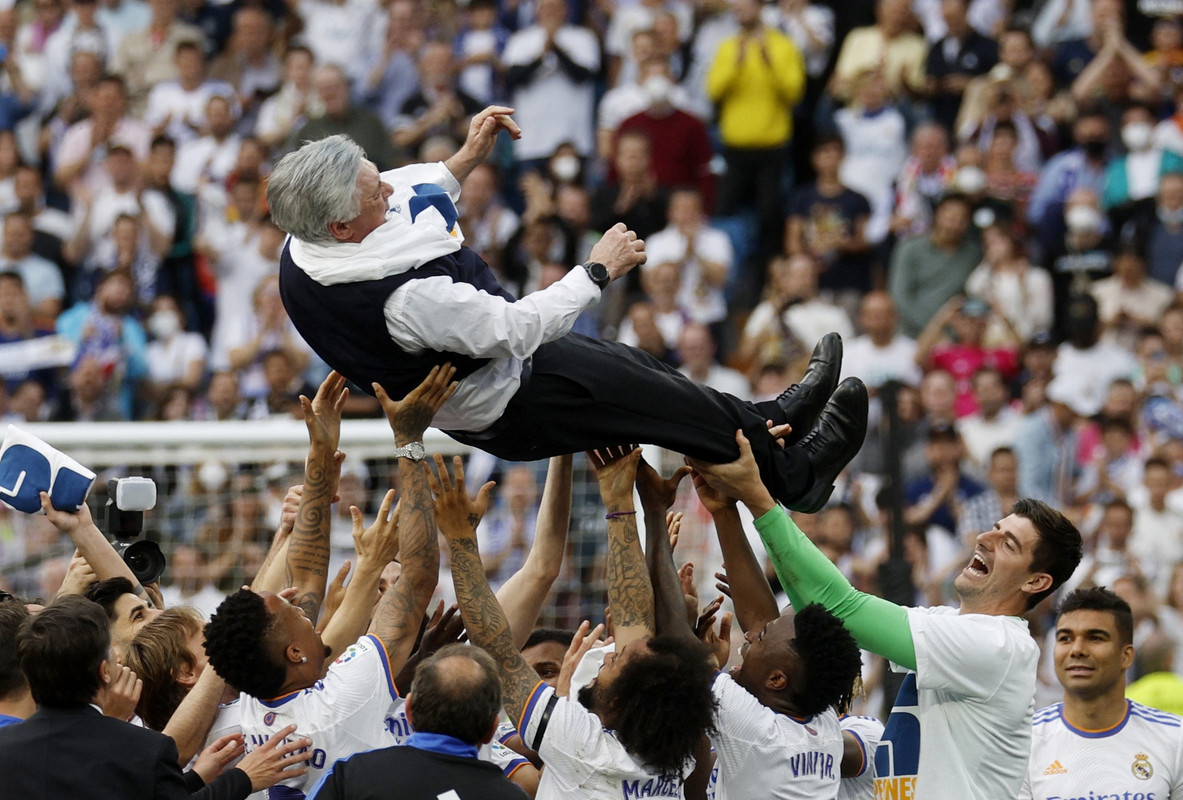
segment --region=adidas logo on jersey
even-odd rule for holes
[[[1053,763],[1046,768],[1043,774],[1046,775],[1067,774],[1067,769],[1063,767],[1061,763],[1056,759]]]

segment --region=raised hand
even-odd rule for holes
[[[664,480],[657,471],[642,458],[636,471],[636,486],[640,496],[642,504],[645,508],[663,513],[673,506],[676,499],[678,488],[683,478],[692,472],[688,466],[679,467],[671,477]]]
[[[611,637],[604,641],[599,638],[605,631],[605,624],[600,624],[589,631],[590,623],[585,620],[579,626],[565,655],[555,687],[555,694],[560,697],[567,697],[570,693],[572,680],[575,669],[586,654],[595,647],[605,645],[611,641]]]
[[[625,275],[635,267],[646,262],[645,242],[622,223],[617,223],[605,233],[601,239],[595,244],[589,254],[589,261],[602,263],[612,279]]]
[[[453,456],[454,483],[447,470],[443,456],[437,453],[434,457],[438,480],[427,464],[423,466],[430,487],[435,498],[435,521],[444,537],[449,541],[458,535],[473,535],[488,508],[490,493],[495,483],[490,481],[483,485],[475,498],[470,498],[466,490],[463,461],[460,456]]]
[[[232,733],[220,737],[199,753],[192,770],[197,773],[207,785],[221,775],[225,769],[245,752],[245,746],[243,737],[241,733]]]
[[[334,370],[325,379],[320,385],[313,399],[300,395],[300,401],[304,418],[312,445],[335,451],[339,445],[341,417],[344,405],[349,395],[345,377]]]
[[[721,594],[704,608],[696,624],[696,635],[711,651],[720,669],[724,668],[730,657],[730,638],[733,615],[729,612],[724,612],[719,621],[719,626],[717,634],[714,626],[718,612],[724,599]]]
[[[88,505],[84,503],[78,511],[74,512],[55,509],[47,492],[41,492],[40,497],[42,508],[48,520],[62,533],[69,535],[80,529],[94,524]]]
[[[448,644],[461,643],[467,641],[463,620],[457,604],[453,604],[443,611],[443,601],[440,601],[437,611],[433,615],[426,628],[420,643],[417,656],[421,659],[426,659]]]
[[[396,444],[420,441],[435,414],[456,390],[458,383],[451,381],[457,370],[449,364],[433,367],[424,381],[399,401],[392,400],[381,386],[375,382],[372,386],[395,435]]]
[[[237,766],[251,779],[252,791],[261,791],[283,780],[304,775],[308,768],[302,764],[312,758],[311,739],[304,738],[285,744],[284,739],[296,731],[296,725],[289,725],[274,734],[262,745],[248,753]]]
[[[701,503],[712,516],[734,509],[736,505],[735,499],[714,488],[703,475],[697,472],[692,472],[692,479],[693,485]]]
[[[107,668],[117,671],[108,685],[102,706],[104,715],[127,721],[132,717],[141,695],[143,687],[143,681],[128,667],[110,663]]]
[[[641,448],[629,446],[598,448],[587,453],[593,465],[600,488],[602,498],[607,506],[627,499],[630,509],[633,490],[636,480],[638,465],[641,458]]]
[[[367,528],[363,528],[362,512],[355,507],[350,507],[353,529],[353,539],[359,562],[363,559],[383,566],[395,558],[399,551],[399,538],[398,531],[399,507],[394,504],[396,493],[392,488],[385,495],[381,504],[375,521]]]

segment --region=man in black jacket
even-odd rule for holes
[[[390,797],[394,785],[403,800],[435,800],[442,797],[482,798],[486,800],[522,800],[525,794],[492,763],[478,759],[478,747],[492,740],[502,703],[500,676],[491,656],[478,647],[459,644],[446,646],[418,667],[406,705],[407,717],[416,730],[403,745],[359,754],[336,762],[309,795],[309,800],[378,800]]]
[[[17,640],[18,657],[39,710],[25,721],[0,729],[0,770],[4,783],[4,796],[35,800],[110,800],[182,800],[192,796],[213,800],[240,800],[304,769],[300,764],[312,754],[289,755],[312,744],[304,739],[277,748],[283,738],[277,737],[193,795],[190,782],[181,772],[175,742],[169,737],[102,714],[101,708],[119,669],[112,650],[108,622],[101,607],[81,597],[68,594],[23,622]]]

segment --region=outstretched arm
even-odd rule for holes
[[[373,524],[364,529],[361,511],[355,507],[350,508],[353,524],[353,536],[357,557],[353,576],[345,591],[341,604],[323,630],[322,639],[331,649],[330,658],[334,658],[366,633],[377,598],[379,581],[384,568],[396,555],[399,547],[398,524],[398,508],[393,508],[396,493],[390,489],[386,494]]]
[[[632,641],[654,635],[655,625],[653,587],[640,545],[633,499],[633,490],[641,453],[639,448],[630,451],[626,448],[606,448],[589,453],[597,475],[602,499],[607,510],[608,526],[608,597],[613,626],[613,634],[619,652]]]
[[[433,514],[432,499],[422,463],[400,456],[398,463],[403,494],[399,504],[398,534],[402,563],[402,573],[398,581],[384,593],[374,613],[369,630],[384,644],[392,669],[396,672],[409,656],[419,632],[420,624],[437,583],[439,568],[438,538]],[[394,432],[396,445],[402,447],[421,440],[435,413],[455,390],[453,366],[433,367],[425,381],[400,402],[392,401],[378,383],[372,386]]]
[[[510,622],[515,647],[520,648],[534,629],[542,607],[561,568],[569,528],[572,497],[572,455],[551,457],[548,466],[547,477],[537,517],[534,539],[524,565],[502,585],[496,596]]]
[[[817,602],[839,617],[861,646],[905,667],[916,669],[916,656],[906,610],[885,600],[855,590],[836,567],[808,539],[776,503],[762,483],[748,440],[737,430],[740,458],[730,464],[714,465],[687,459],[688,463],[715,489],[746,504],[756,519],[756,525],[769,556],[796,609]]]
[[[501,106],[490,106],[472,116],[466,140],[457,153],[443,163],[457,180],[462,183],[475,167],[484,162],[491,154],[501,129],[508,131],[513,139],[521,139],[521,131],[510,115],[514,113],[514,109]]]
[[[435,511],[440,530],[448,544],[455,591],[470,642],[486,650],[498,665],[502,683],[503,705],[516,726],[520,726],[525,704],[535,686],[540,682],[539,676],[522,657],[514,642],[508,618],[489,586],[477,546],[476,529],[487,508],[491,482],[484,485],[475,499],[469,497],[465,487],[462,459],[458,456],[453,459],[455,482],[451,481],[442,456],[436,454],[435,459],[439,480],[427,473],[436,497]]]
[[[336,492],[340,463],[337,451],[340,435],[341,410],[348,397],[345,377],[334,371],[325,378],[312,401],[301,395],[300,400],[310,440],[309,453],[306,460],[304,486],[297,516],[287,547],[281,572],[283,586],[298,588],[293,603],[303,609],[310,620],[316,620],[325,596],[330,545],[330,505]]]
[[[666,518],[666,514],[674,502],[678,485],[689,471],[685,466],[681,468],[668,480],[663,479],[643,458],[638,466],[636,483],[640,496],[646,524],[646,540],[645,557],[653,589],[654,600],[655,629],[658,633],[674,635],[686,638],[696,638],[687,618],[686,603],[671,548]]]
[[[119,555],[94,522],[88,506],[84,503],[77,513],[54,509],[48,493],[42,492],[40,496],[42,507],[48,520],[61,532],[69,536],[81,556],[91,567],[98,581],[116,577],[124,577],[131,582],[134,593],[147,603],[149,607],[155,607],[155,603],[141,585],[130,568]]]
[[[723,560],[726,565],[731,596],[734,604],[736,616],[742,631],[758,630],[779,616],[779,607],[761,566],[744,533],[735,500],[714,489],[701,474],[695,473],[693,477],[695,489],[703,505],[712,514]]]

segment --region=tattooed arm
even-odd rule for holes
[[[540,612],[561,567],[569,528],[572,499],[572,455],[555,456],[549,460],[547,476],[538,513],[534,539],[524,565],[503,584],[497,593],[497,598],[510,621],[516,647],[524,645],[535,626]]]
[[[655,634],[655,624],[653,588],[640,544],[633,500],[633,491],[641,449],[611,448],[589,453],[597,474],[602,499],[608,512],[608,597],[613,626],[613,634],[618,652],[631,642]]]
[[[304,487],[296,519],[282,563],[282,586],[298,588],[292,603],[304,610],[310,620],[317,620],[326,591],[329,550],[330,506],[336,491],[341,459],[337,450],[340,434],[341,409],[349,396],[344,377],[333,370],[320,386],[312,402],[302,395],[300,400],[310,440],[310,446],[305,468]]]
[[[435,495],[435,515],[441,531],[448,544],[455,591],[470,642],[486,650],[498,665],[502,684],[503,706],[515,724],[520,726],[520,719],[526,700],[540,679],[537,673],[527,664],[514,644],[509,620],[488,583],[477,546],[476,529],[487,508],[492,481],[482,487],[475,500],[469,497],[465,488],[463,463],[459,456],[454,458],[455,482],[450,479],[442,456],[436,454],[435,461],[439,476],[438,482],[428,472],[428,477]]]
[[[423,617],[438,580],[439,564],[438,536],[433,516],[433,503],[425,472],[425,465],[401,456],[397,461],[403,494],[399,502],[398,533],[402,570],[399,580],[384,593],[374,613],[369,632],[377,636],[386,649],[392,670],[396,673],[409,656],[417,638]],[[425,380],[401,401],[393,402],[379,384],[372,384],[394,433],[396,444],[401,447],[413,442],[420,442],[435,413],[455,390],[457,384],[450,381],[456,372],[451,366],[434,367]]]

